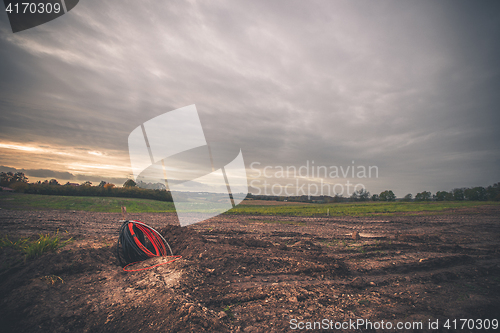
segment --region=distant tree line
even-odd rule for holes
[[[150,199],[164,201],[172,201],[171,193],[165,190],[149,189],[138,188],[133,180],[127,180],[120,189],[113,184],[102,181],[96,186],[92,186],[92,182],[88,181],[79,184],[67,182],[66,184],[62,185],[55,179],[46,180],[33,183],[29,183],[27,177],[21,172],[14,173],[10,172],[0,172],[0,186],[8,187],[13,189],[17,192],[33,194],[72,196],[87,196],[110,197],[122,197]]]
[[[167,201],[173,201],[170,192],[163,189],[148,189],[137,186],[136,182],[130,179],[126,181],[120,189],[113,184],[101,181],[97,186],[93,186],[89,180],[81,184],[69,183],[62,185],[55,179],[30,183],[24,173],[0,172],[0,186],[8,187],[22,193],[76,196],[106,196],[140,198]],[[456,188],[451,191],[439,191],[435,194],[425,191],[418,193],[413,197],[411,193],[404,196],[400,201],[500,201],[500,183],[496,183],[487,187]],[[343,197],[342,195],[328,196],[323,195],[319,196],[289,196],[247,195],[251,199],[285,201],[327,203],[369,201],[397,201],[396,197],[392,190],[386,190],[378,194],[372,194],[364,189],[357,190],[349,197]],[[157,187],[155,183],[151,187]]]
[[[449,192],[445,191],[439,191],[434,194],[429,193],[431,192],[425,191],[417,194],[414,199],[416,201],[464,201],[464,200],[471,201],[500,201],[500,183],[496,183],[485,188],[484,187],[462,188],[456,188]],[[411,200],[411,194],[404,197]]]
[[[249,194],[247,198],[257,200],[270,200],[296,202],[311,202],[324,203],[347,202],[382,201],[392,202],[399,200],[408,202],[413,201],[461,201],[465,200],[470,201],[500,201],[500,183],[495,184],[487,187],[461,188],[456,188],[449,192],[443,191],[439,191],[435,194],[425,191],[418,193],[414,197],[410,194],[405,195],[402,199],[398,199],[392,190],[386,190],[378,194],[372,194],[364,189],[357,190],[349,197],[345,197],[341,195],[329,196],[309,196],[305,195],[299,196],[281,196],[255,195]]]

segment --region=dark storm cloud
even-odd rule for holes
[[[13,35],[3,17],[0,23],[0,139],[22,142],[34,141],[96,149],[118,149],[127,154],[127,136],[136,126],[157,115],[190,104],[197,104],[208,141],[219,142],[229,140],[242,147],[247,165],[256,160],[265,165],[302,165],[308,160],[321,165],[349,165],[353,159],[358,164],[379,166],[380,178],[370,183],[372,193],[392,187],[400,197],[408,192],[445,190],[460,186],[489,185],[499,179],[500,131],[499,93],[500,89],[500,10],[498,2],[440,1],[397,2],[391,1],[304,1],[187,2],[85,1],[67,15],[37,28]]]
[[[52,178],[67,179],[71,180],[76,178],[74,175],[68,172],[61,172],[44,169],[38,169],[36,170],[23,170],[26,174],[28,176],[40,178]]]

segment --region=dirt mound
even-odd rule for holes
[[[225,329],[214,312],[188,301],[180,286],[183,279],[183,264],[178,265],[162,266],[153,270],[131,273],[124,273],[118,264],[112,238],[99,241],[78,240],[55,253],[48,253],[37,259],[25,262],[17,251],[5,251],[1,254],[10,256],[11,267],[2,270],[0,292],[1,298],[0,309],[1,317],[0,322],[1,328],[7,332],[115,332],[157,331],[161,327],[162,331],[170,332],[205,331],[207,326],[221,331]],[[154,264],[157,259],[153,259],[148,265]],[[185,249],[184,254],[189,257]]]
[[[163,236],[170,246],[174,255],[182,255],[184,259],[190,259],[195,257],[205,250],[206,241],[199,233],[191,229],[173,225],[168,225],[157,230]]]

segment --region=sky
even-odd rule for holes
[[[336,190],[350,188],[345,183],[360,184],[373,194],[390,189],[399,197],[424,191],[450,190],[459,187],[487,186],[500,181],[500,10],[499,1],[370,1],[366,0],[282,1],[100,1],[82,0],[70,12],[48,23],[13,34],[6,13],[0,13],[0,171],[23,171],[31,181],[56,178],[61,182],[106,181],[121,185],[132,173],[128,150],[128,136],[137,126],[158,115],[192,104],[196,105],[207,141],[212,144],[229,142],[243,152],[251,192],[256,194],[265,190],[264,180],[277,191],[288,184],[289,193],[302,194],[298,189],[302,184],[339,184]],[[313,165],[326,167],[328,174],[312,175]],[[309,173],[283,175],[278,171],[300,169]]]

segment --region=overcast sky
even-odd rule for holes
[[[485,186],[500,182],[500,2],[496,1],[223,1],[98,1],[82,0],[71,12],[43,25],[13,35],[5,11],[0,16],[0,170],[25,170],[31,180],[53,178],[77,181],[105,179],[119,184],[131,175],[127,144],[128,135],[135,127],[156,116],[187,105],[196,104],[208,142],[230,141],[241,148],[250,179],[257,179],[257,173],[249,166],[303,166],[308,162],[328,166],[378,166],[378,178],[352,180],[365,185],[374,194],[390,188],[399,196],[424,191],[450,190],[456,187]],[[330,183],[345,183],[345,179],[324,179]]]

